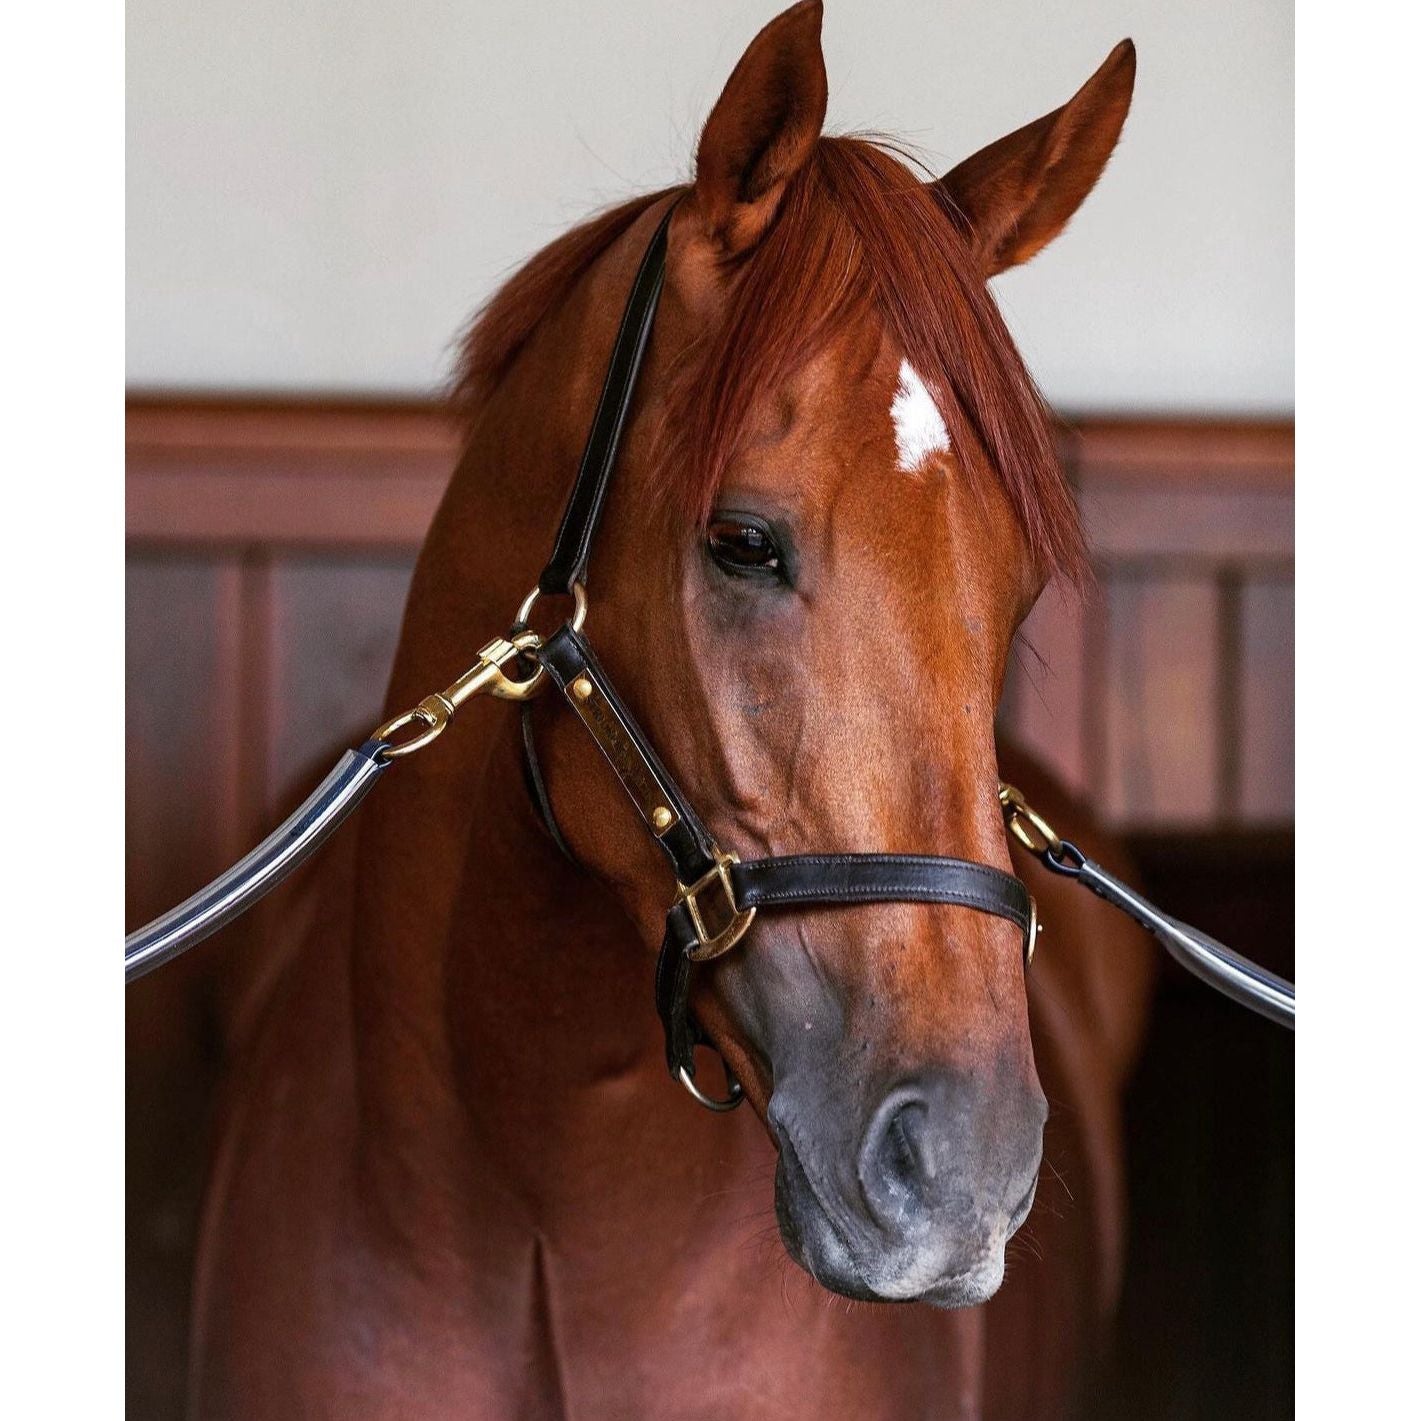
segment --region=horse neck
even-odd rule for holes
[[[514,706],[481,700],[468,705],[439,741],[401,764],[364,809],[358,854],[353,966],[361,1179],[368,1197],[401,1234],[464,1233],[485,1209],[490,1190],[541,1230],[552,1215],[594,1229],[608,1209],[632,1218],[648,1201],[702,1193],[678,1188],[713,1149],[724,1169],[732,1137],[748,1140],[744,1124],[719,1130],[670,1087],[652,1002],[650,953],[615,900],[586,872],[563,858],[537,819],[522,781]],[[533,585],[575,465],[575,444],[596,400],[596,382],[564,371],[547,375],[566,392],[547,412],[525,404],[541,382],[535,368],[515,372],[506,392],[493,398],[446,496],[416,568],[387,704],[396,710],[451,682],[483,642],[506,626],[521,594]],[[571,314],[541,342],[545,350],[595,350],[607,342],[578,329],[596,314]]]

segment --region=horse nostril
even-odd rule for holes
[[[886,1174],[908,1188],[919,1174],[931,1174],[930,1158],[924,1153],[922,1133],[926,1112],[926,1105],[920,1101],[909,1101],[894,1112],[886,1133],[883,1166]]]
[[[928,1102],[923,1096],[910,1092],[895,1092],[878,1106],[865,1135],[859,1162],[860,1183],[871,1213],[883,1226],[901,1226],[922,1203],[924,1194],[937,1173],[937,1162],[929,1136]]]

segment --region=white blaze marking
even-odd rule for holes
[[[935,402],[921,378],[905,358],[900,365],[898,383],[891,407],[900,471],[916,472],[933,452],[950,450],[949,435]]]

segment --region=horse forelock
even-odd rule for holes
[[[1046,575],[1081,576],[1086,562],[1078,514],[1058,458],[1051,417],[982,278],[959,220],[938,188],[908,166],[902,149],[863,137],[824,137],[786,188],[778,214],[764,240],[726,272],[723,312],[676,360],[656,437],[664,497],[691,518],[703,522],[766,394],[776,391],[835,339],[860,322],[881,321],[933,397],[959,460],[971,480],[997,479],[1020,525],[1029,553]],[[633,199],[564,234],[520,269],[480,312],[464,338],[455,399],[467,414],[493,390],[541,320],[564,300],[578,280],[668,189]]]

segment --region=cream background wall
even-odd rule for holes
[[[774,0],[618,0],[604,4],[478,0],[242,0],[128,0],[128,378],[134,388],[423,393],[445,378],[453,333],[514,264],[592,208],[688,174],[698,128],[744,45],[779,7]],[[1287,0],[827,0],[824,33],[832,130],[876,128],[908,137],[940,168],[1065,100],[1124,34],[1139,46],[1136,100],[1121,148],[1097,191],[1056,246],[997,283],[998,298],[1047,395],[1066,409],[1284,413],[1293,407],[1293,17]]]

